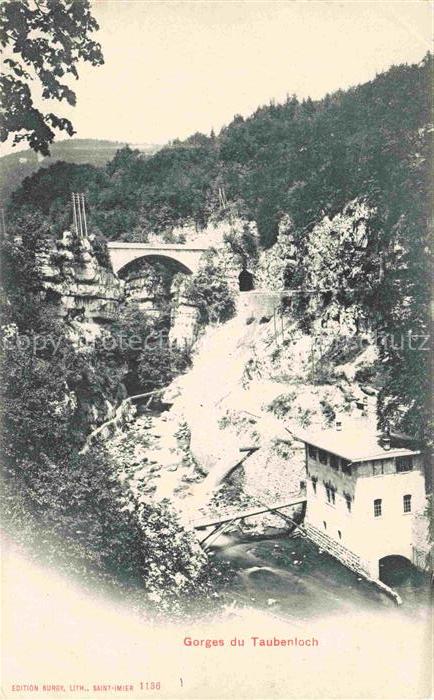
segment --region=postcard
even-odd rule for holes
[[[421,1],[281,0],[4,0],[0,5],[2,59],[0,137],[2,572],[2,696],[8,700],[60,698],[154,700],[403,699],[432,697],[432,449],[430,304],[432,277],[432,4]]]

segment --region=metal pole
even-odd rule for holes
[[[82,212],[83,216],[84,228],[84,235],[86,239],[88,237],[87,224],[86,216],[85,203],[85,196],[83,192],[81,195]]]
[[[78,231],[77,214],[76,210],[75,193],[72,193],[72,198],[73,218],[73,222],[76,234],[78,237]]]
[[[276,307],[274,307],[273,310],[273,322],[274,334],[274,338],[277,346],[278,344],[277,332],[276,319]]]
[[[2,238],[6,237],[6,228],[5,219],[4,210],[2,207],[0,211],[1,212],[0,225],[0,234]]]
[[[78,218],[79,228],[79,232],[78,237],[81,239],[83,236],[83,231],[81,213],[80,200],[80,196],[78,193],[76,196],[77,200]]]

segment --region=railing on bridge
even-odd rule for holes
[[[219,514],[211,513],[206,516],[195,518],[190,520],[190,525],[196,530],[204,530],[212,528],[201,541],[202,546],[206,549],[236,521],[266,513],[277,515],[283,519],[301,532],[303,536],[307,536],[303,527],[285,513],[281,513],[283,509],[300,505],[305,507],[307,502],[305,487],[297,493],[277,503],[267,504],[258,502],[258,505],[231,512],[229,511]]]

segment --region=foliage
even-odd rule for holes
[[[256,265],[259,255],[257,226],[252,222],[247,223],[238,217],[230,217],[231,226],[230,231],[224,235],[224,241],[229,249],[240,261],[243,267],[251,265]]]
[[[204,324],[213,323],[222,323],[230,319],[235,314],[235,303],[234,296],[229,287],[223,272],[217,267],[213,265],[212,260],[206,260],[204,266],[196,273],[187,277],[183,275],[175,279],[175,285],[178,285],[178,292],[179,296],[198,308],[200,315],[200,322]]]
[[[143,591],[145,606],[174,614],[185,606],[188,596],[206,595],[221,573],[216,567],[209,566],[207,557],[192,533],[184,529],[166,500],[156,504],[134,502],[117,478],[115,467],[104,450],[95,449],[83,455],[75,453],[53,462],[44,455],[37,462],[25,460],[17,464],[15,470],[8,469],[3,479],[2,502],[6,527],[14,527],[13,533],[46,560],[86,582],[102,583],[125,591]]]
[[[89,0],[68,0],[64,2],[54,2],[50,0],[40,0],[33,6],[26,0],[4,0],[0,7],[0,43],[3,49],[10,49],[3,60],[4,73],[0,77],[2,109],[0,128],[0,141],[6,141],[10,134],[14,134],[14,145],[25,139],[35,151],[48,155],[49,147],[55,136],[53,129],[65,130],[70,137],[75,133],[71,121],[51,112],[43,114],[34,104],[34,99],[40,90],[42,98],[61,101],[65,99],[69,105],[75,106],[76,96],[67,83],[60,81],[69,75],[78,78],[77,63],[82,60],[96,66],[104,63],[100,45],[88,37],[99,28],[91,13]]]
[[[322,413],[326,421],[329,426],[333,424],[334,420],[336,419],[336,415],[335,411],[332,406],[327,400],[323,399],[320,403]]]
[[[288,393],[279,395],[267,406],[267,410],[271,412],[279,418],[285,417],[286,415],[291,409],[293,405],[296,395],[293,391]]]
[[[77,172],[66,166],[41,170],[15,194],[8,215],[13,220],[26,206],[45,211],[50,218],[64,211],[73,186],[86,193],[92,210],[93,223],[111,239],[142,240],[151,232],[167,236],[172,227],[188,221],[201,229],[211,217],[231,216],[236,209],[257,225],[262,246],[268,249],[277,242],[276,250],[268,251],[262,262],[266,278],[285,288],[302,287],[307,292],[294,309],[308,332],[319,313],[331,323],[347,323],[356,331],[367,322],[388,336],[428,335],[428,300],[431,272],[430,243],[430,165],[432,161],[431,92],[432,56],[428,54],[419,64],[395,66],[365,84],[313,101],[289,97],[284,104],[260,107],[248,120],[238,116],[214,138],[196,134],[184,142],[176,141],[149,158],[125,148],[107,168]],[[400,347],[380,346],[380,359],[389,370],[379,400],[381,426],[389,421],[402,429],[415,430],[424,440],[429,433],[426,398],[430,375],[429,354]],[[193,288],[192,295],[200,301],[204,320],[209,316],[207,296]],[[292,244],[296,249],[297,268],[292,269]],[[309,288],[322,291],[314,300]]]
[[[113,271],[112,265],[106,239],[103,235],[99,230],[94,228],[89,236],[95,257],[98,263],[104,268],[109,271]]]
[[[112,342],[101,342],[96,345],[102,354],[105,363],[113,367],[124,366],[126,372],[123,379],[127,387],[129,394],[133,395],[161,388],[168,385],[178,374],[185,371],[191,362],[190,351],[186,348],[179,348],[175,345],[170,344],[168,337],[169,329],[167,318],[155,318],[145,313],[135,303],[128,303],[120,311],[117,319],[110,331]],[[114,349],[104,350],[106,346]]]
[[[179,374],[185,372],[191,363],[191,359],[190,350],[186,347],[179,348],[177,345],[169,345],[166,338],[166,342],[157,342],[152,346],[145,347],[140,354],[139,361],[138,376],[141,384],[145,391],[152,390],[166,386]]]
[[[50,147],[50,156],[44,157],[43,163],[45,168],[58,161],[92,165],[104,167],[119,149],[119,142],[94,139],[80,139],[74,137],[53,142]],[[40,167],[40,160],[35,152],[31,149],[16,151],[0,157],[0,201],[6,203],[14,191],[20,186],[24,179],[37,171]],[[144,147],[144,152],[149,154],[158,151],[158,146],[149,145]]]
[[[9,308],[9,323],[3,327],[1,446],[3,473],[2,503],[6,526],[22,543],[53,564],[58,565],[87,582],[100,582],[124,591],[137,591],[151,607],[173,614],[185,606],[187,595],[208,595],[220,571],[210,565],[193,534],[184,529],[167,503],[139,503],[119,480],[116,466],[105,451],[99,448],[80,455],[79,450],[95,419],[91,409],[116,395],[125,367],[132,367],[144,388],[159,386],[170,379],[166,365],[154,347],[142,344],[153,327],[138,308],[126,309],[114,328],[103,332],[95,346],[77,349],[66,326],[37,313],[27,316],[22,313],[27,302],[35,310],[42,306],[37,298],[39,280],[34,250],[44,241],[44,230],[36,217],[33,228],[23,232],[23,241],[4,241],[3,307]],[[189,359],[176,348],[171,357],[170,372],[179,371]],[[162,351],[169,353],[167,338]],[[129,342],[134,333],[139,344]]]
[[[95,223],[111,239],[139,240],[151,232],[164,232],[181,223],[190,221],[201,229],[212,215],[231,215],[234,209],[257,224],[262,245],[267,248],[275,242],[282,219],[291,219],[296,240],[302,242],[306,231],[326,215],[331,218],[349,202],[362,197],[380,213],[384,234],[388,236],[403,210],[407,211],[413,197],[402,187],[411,167],[419,168],[419,134],[431,120],[430,89],[432,59],[429,55],[418,65],[393,67],[370,82],[347,91],[341,91],[315,102],[291,97],[283,104],[260,107],[248,120],[237,116],[215,139],[197,134],[183,142],[174,142],[148,158],[128,148],[122,149],[103,172],[106,181],[95,190],[90,178],[85,188],[90,204],[95,210]],[[21,191],[20,198],[39,206],[32,196]],[[52,202],[60,198],[64,207],[66,196],[53,192]]]
[[[165,500],[157,504],[141,503],[137,509],[137,515],[143,535],[146,561],[146,585],[149,599],[173,615],[179,605],[179,598],[196,597],[212,591],[222,573],[210,562],[193,533],[184,529],[169,502]]]
[[[51,238],[57,238],[64,230],[72,228],[72,209],[70,205],[72,192],[87,192],[86,202],[92,201],[95,193],[104,187],[107,178],[103,170],[84,164],[67,163],[60,161],[48,168],[44,167],[39,170],[32,176],[25,179],[22,185],[12,196],[12,208],[8,213],[9,226],[16,228],[23,214],[35,213],[42,214],[51,232]],[[97,233],[101,231],[92,208],[86,207],[88,218],[88,230]]]

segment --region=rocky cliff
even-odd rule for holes
[[[120,302],[124,299],[124,283],[112,272],[99,262],[94,248],[92,235],[86,238],[80,238],[66,230],[60,240],[55,241],[48,251],[39,255],[39,263],[45,297],[48,303],[54,308],[55,314],[62,318],[96,322],[101,323],[113,321]]]

